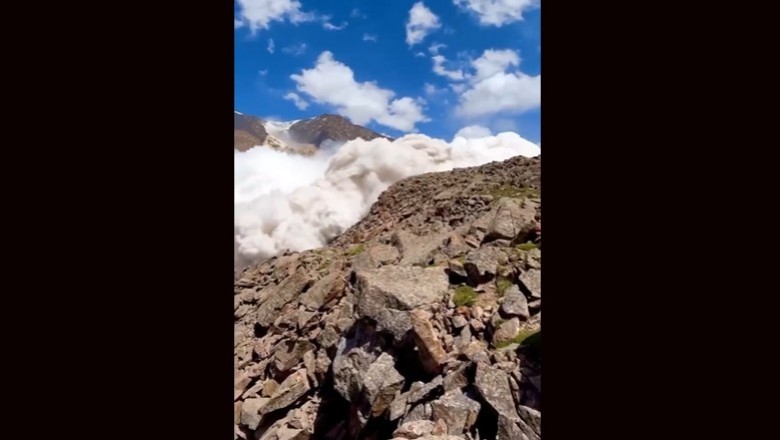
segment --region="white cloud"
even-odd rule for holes
[[[363,41],[366,41],[377,42],[378,36],[374,34],[364,34],[363,37]]]
[[[368,17],[358,9],[356,8],[352,10],[350,14],[350,17],[355,18],[364,19]]]
[[[513,133],[502,133],[496,136],[477,138],[458,137],[449,143],[417,134],[407,135],[392,142],[382,138],[366,141],[358,139],[318,151],[312,156],[288,154],[268,148],[260,147],[243,152],[234,151],[234,264],[239,268],[251,262],[267,258],[286,250],[300,251],[322,246],[361,219],[383,191],[398,180],[423,173],[449,170],[503,160],[519,155],[532,157],[540,154],[540,147]]]
[[[268,71],[266,68],[265,70],[261,70],[260,69],[259,74],[263,76],[267,75]]]
[[[288,21],[294,24],[316,20],[314,13],[305,12],[301,11],[301,3],[297,0],[236,0],[240,7],[241,20],[247,22],[253,34],[259,29],[268,29],[271,21]]]
[[[416,2],[409,11],[409,18],[406,24],[406,43],[411,46],[418,43],[422,42],[425,37],[434,30],[441,27],[439,18],[421,2]]]
[[[522,14],[526,11],[540,5],[541,0],[453,0],[454,4],[470,11],[478,17],[480,24],[484,25],[501,26],[510,23],[523,20]]]
[[[329,31],[337,30],[341,30],[345,29],[348,25],[348,23],[347,22],[343,22],[341,26],[334,25],[331,23],[327,21],[323,23],[323,28],[326,30],[331,30]]]
[[[297,56],[301,55],[305,53],[307,48],[307,44],[305,43],[301,43],[299,44],[291,45],[283,48],[282,50],[283,52],[288,54]]]
[[[467,88],[466,84],[459,83],[457,84],[451,84],[450,86],[451,88],[454,92],[459,94],[464,92]]]
[[[426,95],[431,96],[432,96],[445,91],[444,89],[440,89],[438,88],[434,85],[429,83],[425,83],[424,86],[424,91]]]
[[[454,138],[460,137],[467,138],[480,138],[487,137],[493,135],[490,129],[486,127],[478,125],[470,125],[460,129],[454,136]]]
[[[426,56],[423,52],[418,52],[413,56],[423,58]]]
[[[513,112],[520,112],[532,109],[541,105],[541,75],[531,76],[519,71],[510,71],[515,67],[519,67],[520,59],[516,52],[509,50],[494,50],[490,49],[484,51],[483,55],[472,63],[472,68],[477,72],[469,80],[468,88],[461,94],[459,104],[456,109],[456,114],[463,117],[480,117],[508,111]]]
[[[234,19],[234,29],[237,29],[243,26],[244,24],[242,20]]]
[[[380,88],[374,81],[357,82],[350,67],[334,59],[332,52],[326,51],[320,54],[314,67],[302,70],[300,74],[294,74],[290,76],[297,85],[297,90],[311,97],[315,102],[335,107],[339,113],[349,118],[356,124],[364,125],[372,121],[382,125],[406,132],[413,131],[416,123],[428,121],[419,102],[409,97],[393,99],[396,94],[391,90]]]
[[[269,39],[267,49],[269,53],[273,54],[274,52],[274,48],[275,46],[274,41],[273,39]]]
[[[308,108],[309,104],[296,93],[294,92],[288,92],[284,97],[285,100],[289,100],[293,102],[296,107],[300,110],[305,110]]]
[[[432,57],[433,63],[434,61],[433,70],[437,75],[444,76],[452,80],[458,81],[464,79],[464,75],[463,71],[459,70],[449,71],[444,66],[445,61],[446,63],[446,58],[441,55],[436,55]]]
[[[437,43],[436,44],[432,44],[428,49],[431,54],[436,55],[438,54],[440,49],[447,47],[445,44],[441,44]]]

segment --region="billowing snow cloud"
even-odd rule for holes
[[[408,97],[394,98],[396,94],[391,90],[381,88],[374,81],[356,82],[352,68],[334,59],[332,52],[326,51],[320,54],[314,67],[310,69],[305,69],[299,74],[294,74],[290,76],[296,84],[298,92],[306,94],[317,103],[333,106],[341,114],[349,118],[358,125],[364,125],[372,121],[382,125],[406,132],[415,131],[415,124],[429,120],[424,114],[419,100]]]
[[[238,267],[273,256],[287,249],[299,251],[322,246],[362,218],[381,193],[393,183],[404,178],[424,173],[478,165],[519,155],[534,156],[540,154],[540,147],[510,132],[486,137],[471,137],[480,133],[473,129],[470,134],[457,137],[450,143],[418,134],[407,135],[392,142],[381,138],[366,141],[359,139],[340,145],[333,145],[311,157],[281,153],[269,148],[261,147],[235,153],[235,262]]]
[[[478,17],[480,24],[484,25],[501,26],[514,22],[523,20],[522,14],[526,11],[540,5],[541,0],[453,0],[454,4],[469,11]]]
[[[421,2],[416,2],[409,11],[409,17],[406,26],[406,42],[410,47],[423,41],[426,36],[436,29],[440,28],[441,24],[439,18]]]
[[[491,136],[491,132],[489,128],[483,126],[477,125],[471,125],[461,128],[454,136],[454,138],[460,137],[469,138],[479,138]]]

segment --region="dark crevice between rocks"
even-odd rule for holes
[[[427,383],[434,379],[438,375],[426,372],[413,336],[410,331],[406,335],[404,339],[396,351],[395,360],[396,358],[395,368],[405,379],[402,392],[407,392],[410,388],[412,383],[419,381]]]
[[[475,423],[472,429],[472,432],[479,431],[479,439],[493,439],[497,438],[498,428],[498,414],[480,394],[473,385],[471,385],[464,390],[465,394],[470,398],[479,402],[481,406]]]
[[[268,332],[268,328],[264,327],[258,323],[254,323],[254,334],[255,338],[259,339],[264,337],[267,333]]]
[[[314,425],[314,430],[311,439],[316,440],[320,439],[337,440],[348,438],[345,434],[340,436],[336,435],[339,430],[338,425],[346,421],[346,416],[350,410],[350,403],[341,396],[333,387],[334,382],[332,369],[329,369],[324,380],[320,386],[319,391],[319,395],[322,400],[315,418]]]

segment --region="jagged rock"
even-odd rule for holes
[[[517,409],[520,417],[522,421],[526,423],[533,431],[536,435],[541,436],[541,412],[532,408],[525,406],[520,405]]]
[[[438,435],[436,436],[446,435],[448,431],[448,428],[446,424],[443,419],[437,419],[431,432],[431,435]]]
[[[470,324],[472,329],[478,333],[484,331],[485,327],[484,323],[480,320],[475,318],[470,320]]]
[[[370,366],[376,361],[380,354],[378,351],[376,333],[375,329],[361,320],[356,327],[353,334],[349,338],[343,337],[339,340],[332,366],[333,371],[334,389],[349,402],[357,402],[364,387],[364,377]]]
[[[433,417],[444,420],[448,428],[448,434],[458,435],[471,428],[477,420],[477,416],[480,410],[481,406],[478,402],[469,398],[459,390],[455,390],[446,394],[439,399],[431,403]]]
[[[410,389],[407,401],[410,404],[414,404],[420,401],[430,399],[433,394],[442,387],[443,383],[443,379],[441,376],[437,376],[428,383],[421,386],[417,388]]]
[[[313,344],[307,340],[299,340],[294,342],[288,341],[282,343],[276,346],[274,353],[275,360],[274,363],[279,372],[283,372],[288,370],[295,366],[302,361],[304,354],[314,348]]]
[[[409,392],[401,394],[397,394],[393,401],[391,402],[388,417],[390,421],[396,420],[406,413]]]
[[[430,403],[424,402],[412,407],[412,408],[403,418],[401,424],[421,420],[429,420],[432,415],[432,409]]]
[[[277,343],[281,340],[282,336],[277,334],[267,335],[264,337],[257,339],[256,343],[254,344],[253,351],[257,354],[260,359],[264,359],[268,357],[272,354],[275,347]]]
[[[251,377],[246,373],[242,373],[234,379],[234,400],[238,399],[242,394],[251,381]]]
[[[427,263],[427,259],[434,250],[440,247],[446,235],[435,233],[423,236],[419,236],[403,230],[399,230],[394,233],[391,239],[393,244],[398,248],[402,256],[399,265],[404,266]]]
[[[527,271],[520,274],[519,279],[522,284],[524,288],[532,298],[541,298],[541,270],[532,269]]]
[[[271,397],[275,393],[279,386],[278,382],[272,379],[269,379],[263,383],[262,392],[262,397]]]
[[[517,336],[520,330],[520,320],[516,317],[511,318],[511,319],[503,321],[494,332],[492,340],[494,346],[502,345],[511,341]]]
[[[241,408],[240,423],[253,430],[257,428],[261,421],[263,416],[261,412],[270,399],[264,398],[253,398],[244,400]]]
[[[468,364],[463,364],[455,370],[447,374],[444,378],[443,382],[443,386],[445,393],[455,390],[460,389],[468,385],[468,380],[466,376],[466,369],[468,368]]]
[[[309,289],[300,296],[299,302],[305,306],[310,310],[315,311],[320,309],[326,303],[340,294],[344,289],[346,284],[342,277],[342,271],[331,268],[331,272],[317,282]]]
[[[519,242],[523,242],[527,236],[533,229],[536,223],[534,218],[536,214],[535,210],[531,207],[522,207],[518,201],[510,198],[502,198],[498,203],[498,207],[495,215],[487,228],[483,243],[498,239],[514,240]]]
[[[515,421],[509,418],[499,414],[498,419],[498,423],[497,440],[530,440],[519,427]]]
[[[461,315],[454,315],[451,320],[453,327],[457,329],[457,328],[461,328],[467,325],[468,324],[468,320]]]
[[[407,311],[439,301],[443,298],[447,291],[449,284],[446,274],[438,268],[429,268],[393,266],[385,266],[378,269],[357,272],[358,303],[357,307],[360,315],[373,319],[380,327],[393,333],[397,340],[403,339],[407,331],[412,328],[411,320]]]
[[[479,248],[468,253],[463,266],[471,282],[475,284],[482,284],[492,279],[497,274],[499,265],[508,262],[506,255],[497,247],[488,246]]]
[[[448,263],[448,267],[451,272],[456,274],[462,277],[468,277],[468,273],[466,271],[462,262],[458,260],[450,260]]]
[[[358,270],[365,270],[374,269],[387,264],[396,262],[400,256],[398,249],[393,246],[385,244],[376,244],[370,246],[355,257],[352,263],[353,269]]]
[[[518,286],[514,284],[508,288],[505,293],[503,302],[501,306],[501,311],[510,316],[516,316],[526,321],[530,316],[527,298],[521,292]]]
[[[466,253],[472,249],[460,235],[456,233],[450,233],[445,242],[444,249],[445,253],[451,258],[453,258]]]
[[[339,342],[340,337],[338,332],[333,325],[327,325],[317,338],[317,341],[320,346],[326,349],[331,347],[335,345]]]
[[[541,269],[541,251],[538,249],[533,249],[528,251],[526,255],[525,262],[526,266],[530,269]]]
[[[474,340],[464,349],[463,353],[469,360],[475,363],[485,363],[489,364],[489,356],[487,350],[486,344],[483,342],[478,340]]]
[[[289,376],[281,383],[274,394],[262,408],[262,413],[269,413],[276,410],[287,407],[293,403],[299,398],[309,391],[310,387],[307,377],[307,373],[306,369],[300,369]]]
[[[516,421],[520,419],[515,409],[508,378],[506,373],[497,368],[492,367],[485,363],[478,363],[474,382],[477,389],[488,404],[497,412],[511,420]]]
[[[392,356],[386,353],[382,353],[368,369],[363,380],[367,399],[371,407],[371,416],[377,416],[386,410],[392,401],[398,391],[400,391],[404,383],[404,378],[394,367],[395,362]]]
[[[266,299],[259,306],[257,312],[257,322],[264,327],[268,327],[277,319],[279,311],[283,306],[297,298],[298,296],[311,281],[305,270],[299,269],[291,276],[286,279],[280,284],[263,290],[267,293]]]
[[[419,350],[419,356],[423,367],[429,374],[438,374],[441,370],[442,363],[447,359],[447,354],[443,348],[441,342],[435,333],[432,323],[433,314],[425,310],[418,309],[408,312],[411,318],[414,337]]]
[[[408,422],[401,425],[392,433],[395,438],[416,439],[431,433],[434,427],[434,422],[427,420],[420,420],[418,421]]]
[[[331,361],[327,354],[324,350],[319,350],[317,354],[315,361],[315,374],[319,376],[323,376],[327,372],[330,365]]]

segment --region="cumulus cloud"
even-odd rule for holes
[[[434,30],[440,28],[441,24],[439,18],[421,2],[416,2],[409,11],[409,17],[406,26],[406,42],[410,47],[423,41],[426,36]]]
[[[426,95],[431,96],[441,93],[442,93],[446,90],[438,88],[434,85],[429,83],[425,83],[424,86],[424,91]]]
[[[260,29],[269,29],[269,24],[273,21],[287,21],[294,24],[315,20],[316,18],[313,13],[301,11],[301,2],[295,0],[237,0],[240,10],[240,20],[247,23],[253,33]]]
[[[307,44],[305,43],[299,43],[301,44],[296,44],[285,47],[282,50],[284,53],[292,55],[297,56],[301,55],[305,53],[307,48]]]
[[[378,36],[374,34],[364,34],[363,37],[363,41],[368,41],[375,42],[378,40]]]
[[[490,25],[499,27],[514,22],[523,20],[523,13],[540,5],[541,0],[453,0],[454,4],[473,13],[482,25]]]
[[[464,79],[464,75],[463,71],[459,70],[447,70],[445,66],[446,58],[441,55],[435,55],[432,57],[433,63],[433,71],[438,75],[443,76],[456,81]]]
[[[416,123],[430,121],[425,115],[419,101],[409,97],[394,98],[396,94],[391,90],[381,88],[373,81],[356,82],[352,68],[334,59],[332,52],[326,51],[320,54],[314,67],[302,70],[300,74],[291,74],[291,79],[296,83],[298,92],[304,93],[317,103],[333,106],[341,114],[349,118],[355,123],[361,125],[374,121],[382,125],[406,132],[413,131]]]
[[[243,21],[236,19],[234,19],[234,29],[237,29],[243,26]]]
[[[486,127],[478,125],[470,125],[460,129],[454,136],[454,138],[462,137],[465,138],[479,138],[488,137],[492,135],[491,130]]]
[[[471,64],[476,73],[469,77],[469,83],[460,97],[459,105],[456,109],[456,114],[463,117],[479,117],[504,112],[522,112],[538,107],[541,103],[541,75],[531,76],[519,71],[512,71],[520,65],[520,59],[516,52],[509,50],[491,50],[484,50],[483,55]]]
[[[308,108],[309,104],[296,93],[294,92],[288,92],[284,97],[285,101],[286,100],[292,101],[296,107],[300,110],[305,110]]]
[[[539,147],[514,133],[502,133],[495,136],[478,138],[456,137],[451,143],[417,134],[407,135],[392,142],[381,138],[368,141],[357,139],[339,146],[333,145],[311,157],[287,154],[268,148],[261,147],[234,153],[235,169],[235,230],[235,263],[237,268],[273,256],[287,249],[299,251],[322,246],[362,218],[381,193],[396,181],[418,174],[478,165],[519,155],[536,156],[541,152]]]
[[[267,51],[272,54],[274,53],[274,48],[275,46],[273,38],[268,40]]]

